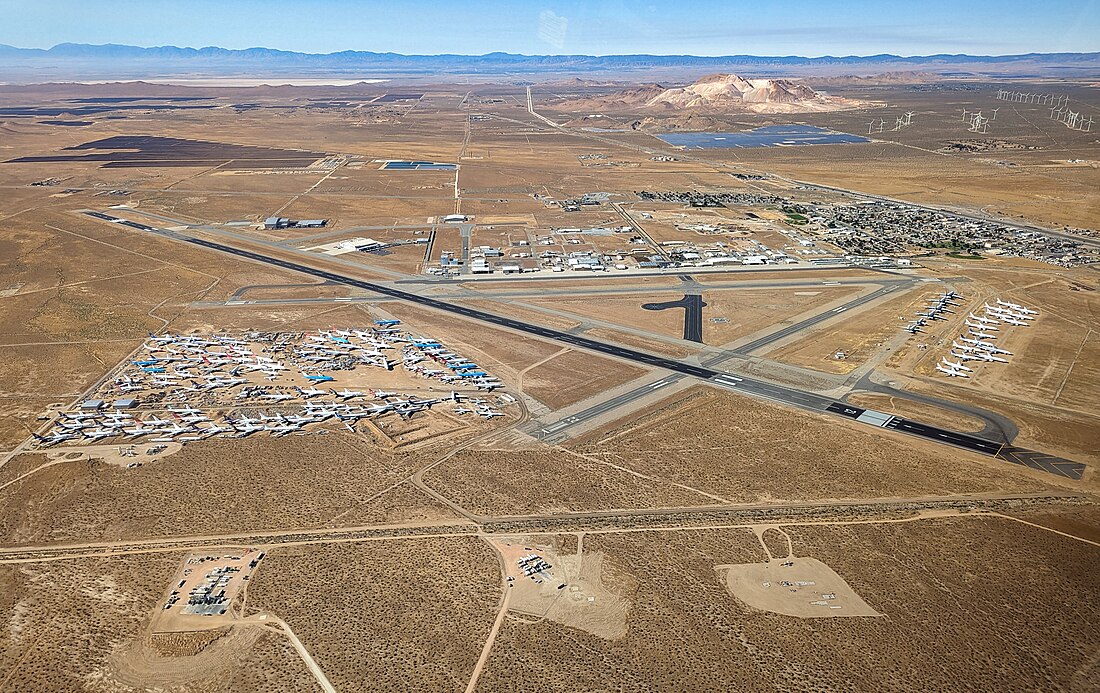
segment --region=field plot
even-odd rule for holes
[[[616,568],[604,566],[604,556],[600,552],[567,554],[552,546],[527,537],[487,540],[502,557],[508,588],[508,611],[540,619],[545,619],[587,632],[605,639],[613,640],[624,637],[630,604],[628,598],[604,586],[604,576],[616,575]]]
[[[749,606],[764,611],[803,618],[821,618],[855,616],[876,616],[880,615],[864,602],[839,575],[827,565],[811,557],[786,556],[759,563],[716,566],[716,570],[722,575],[731,594]]]
[[[736,502],[883,497],[908,497],[1001,491],[1038,491],[1049,486],[1017,474],[1014,466],[962,451],[949,451],[907,438],[902,438],[800,412],[710,389],[697,388],[688,394],[658,403],[642,414],[582,436],[569,447],[591,456],[645,474],[657,475]],[[777,441],[781,452],[767,451]]]
[[[425,475],[427,485],[475,514],[489,516],[555,512],[710,505],[716,502],[716,498],[667,483],[660,471],[645,475],[604,463],[598,456],[586,457],[548,448],[524,451],[498,450],[462,451]],[[485,485],[484,478],[494,478],[493,485]]]
[[[157,555],[119,557],[0,567],[0,605],[13,619],[0,635],[0,667],[5,673],[5,687],[25,691],[46,691],[144,688],[155,685],[187,691],[248,691],[252,684],[272,674],[290,674],[290,680],[309,673],[293,652],[267,641],[254,653],[249,653],[260,634],[216,633],[202,640],[192,640],[184,651],[163,642],[159,651],[145,628],[179,556]],[[248,668],[261,667],[270,674],[258,674]]]
[[[742,529],[585,535],[584,550],[601,551],[636,583],[625,637],[611,642],[545,621],[535,625],[506,621],[479,685],[483,690],[511,690],[513,681],[537,678],[547,690],[594,690],[613,686],[638,690],[818,690],[843,689],[915,691],[986,687],[1087,688],[1096,647],[1097,587],[1089,577],[1100,557],[1096,548],[1007,520],[949,518],[896,524],[787,527],[798,555],[812,555],[830,566],[884,618],[805,619],[757,611],[729,595],[713,566],[758,561],[765,555],[751,533]],[[904,663],[883,666],[882,654],[867,643],[890,643]]]
[[[463,690],[494,620],[501,594],[500,571],[491,547],[473,537],[405,540],[340,546],[321,546],[284,549],[269,553],[249,590],[249,608],[275,613],[290,625],[337,690]]]
[[[523,391],[535,397],[552,409],[559,409],[642,376],[647,370],[623,362],[576,351],[565,351],[523,372]]]
[[[186,633],[218,628],[232,622],[238,614],[233,610],[234,601],[247,585],[264,553],[255,549],[245,549],[216,554],[200,553],[188,555],[170,584],[171,589],[155,616],[151,628],[154,633]]]
[[[842,374],[850,373],[871,358],[890,338],[899,335],[904,325],[900,318],[908,319],[921,304],[923,296],[920,292],[908,291],[889,299],[863,307],[843,321],[830,323],[814,329],[795,340],[765,353],[770,358],[827,372]],[[836,359],[837,352],[843,352],[844,358]]]
[[[7,544],[40,543],[50,541],[106,541],[150,536],[193,535],[324,525],[332,518],[350,509],[362,508],[362,501],[407,476],[418,464],[417,459],[388,453],[347,434],[329,434],[320,450],[308,438],[262,439],[213,439],[186,446],[182,451],[156,463],[147,463],[133,470],[87,460],[53,466],[0,490],[3,512],[0,518],[0,542]]]
[[[5,163],[93,162],[102,162],[104,168],[213,166],[218,165],[229,168],[304,168],[325,157],[324,153],[259,147],[154,136],[117,136],[65,148],[74,152],[97,151],[102,153],[81,153],[23,157],[11,160]]]

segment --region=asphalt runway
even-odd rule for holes
[[[702,309],[705,305],[700,294],[687,294],[681,300],[656,303],[648,303],[641,305],[644,310],[658,311],[679,308],[684,308],[683,340],[703,343],[702,334]]]
[[[747,355],[768,345],[804,330],[814,325],[837,316],[846,311],[860,306],[877,299],[896,290],[898,285],[889,285],[881,288],[871,293],[848,302],[838,307],[813,316],[797,323],[790,325],[733,349],[733,353]]]
[[[541,426],[537,425],[528,428],[528,432],[542,440],[559,440],[566,437],[566,430],[609,412],[635,400],[658,391],[662,388],[681,380],[684,376],[677,374],[670,374],[661,379],[608,399],[587,409],[580,411],[575,414],[564,417],[555,422]]]
[[[411,293],[380,284],[359,280],[324,270],[230,246],[154,228],[143,224],[111,218],[116,223],[224,253],[358,288],[393,298],[578,347],[610,356],[692,377],[742,393],[819,412],[843,416],[876,426],[885,427],[939,443],[951,445],[986,455],[997,456],[1004,444],[896,417],[887,417],[886,424],[864,414],[878,414],[816,394],[749,378],[737,377],[702,366],[683,362],[588,338]],[[1085,466],[1065,460],[1070,465],[1062,475],[1078,479]],[[1014,448],[1014,456],[1033,453],[1021,448]],[[95,213],[97,219],[110,215]],[[1061,459],[1043,455],[1044,460]]]

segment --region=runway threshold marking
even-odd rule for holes
[[[369,282],[335,274],[324,270],[189,236],[130,222],[127,226],[198,246],[325,279],[444,311],[466,315],[474,319],[550,339],[574,344],[605,354],[617,356],[732,388],[736,382],[744,382],[738,390],[788,404],[795,404],[856,419],[867,410],[830,400],[819,395],[755,380],[746,382],[736,377],[715,372],[711,369],[631,349],[613,346],[593,339],[577,337],[560,331],[523,322],[488,312],[469,309],[436,299]],[[1004,450],[1001,443],[947,430],[894,416],[892,429],[912,435],[942,442],[1073,479],[1080,479],[1086,465],[1042,453],[1014,447]],[[116,218],[96,213],[96,218],[112,221]],[[567,419],[557,423],[568,425]]]

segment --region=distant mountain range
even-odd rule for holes
[[[957,68],[977,73],[1074,74],[1096,73],[1100,66],[1100,53],[1035,53],[1001,56],[946,54],[922,56],[901,56],[886,54],[866,56],[819,57],[734,55],[715,57],[684,55],[531,55],[496,53],[475,56],[450,54],[422,55],[352,51],[318,54],[258,48],[240,50],[211,47],[197,49],[168,46],[146,48],[117,44],[97,45],[63,43],[48,49],[26,49],[0,44],[0,78],[33,73],[40,78],[67,75],[93,76],[107,73],[130,77],[151,74],[225,74],[243,70],[272,74],[365,71],[402,71],[410,73],[524,73],[622,71],[669,68],[717,71],[745,70],[762,74],[791,73],[835,73],[839,69],[856,72],[915,69],[945,73]]]

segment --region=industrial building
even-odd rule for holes
[[[277,217],[270,217],[264,220],[263,226],[265,230],[271,230],[293,228],[321,228],[325,226],[328,221],[323,219],[307,220],[292,220],[287,218]]]

